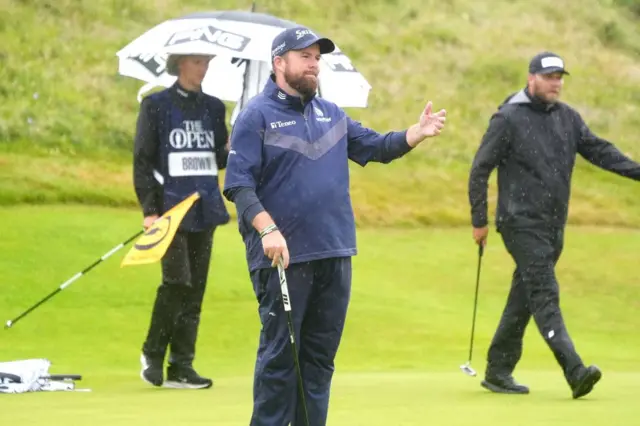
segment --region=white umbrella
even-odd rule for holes
[[[281,19],[268,14],[240,11],[217,11],[197,13],[166,21],[145,32],[118,52],[120,74],[141,80],[146,83],[138,93],[138,102],[144,93],[156,86],[170,87],[177,78],[166,73],[166,60],[169,53],[215,54],[203,83],[203,91],[226,101],[238,102],[232,118],[232,122],[246,102],[262,90],[271,72],[271,59],[270,54],[272,41],[282,30],[299,25],[293,22]],[[351,63],[350,59],[336,46],[336,51],[323,55],[320,65],[319,96],[335,103],[341,107],[355,107],[366,108],[370,85]]]

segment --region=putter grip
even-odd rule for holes
[[[291,306],[288,289],[288,286],[286,278],[286,274],[283,261],[281,259],[277,266],[279,275],[280,284],[282,300],[283,300],[284,309],[286,312],[291,311]]]

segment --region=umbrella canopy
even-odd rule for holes
[[[139,101],[145,92],[156,86],[170,87],[177,78],[166,73],[166,61],[169,54],[207,54],[216,56],[210,63],[209,70],[202,85],[203,91],[226,101],[238,102],[234,116],[250,99],[261,91],[271,72],[271,46],[273,40],[282,30],[300,25],[268,14],[243,11],[215,11],[196,13],[168,20],[148,30],[116,53],[119,59],[119,74],[146,82],[137,95]],[[320,63],[319,96],[331,101],[342,107],[366,107],[370,86],[366,79],[358,72],[349,59],[336,45],[335,52],[323,55]]]

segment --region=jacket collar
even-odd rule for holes
[[[544,112],[548,112],[552,111],[558,107],[557,102],[551,103],[546,102],[536,96],[529,93],[528,88],[524,88],[512,96],[507,100],[506,104],[525,104],[529,105],[532,109]]]
[[[315,98],[315,94],[308,99],[304,100],[300,97],[296,96],[292,96],[288,94],[277,85],[275,81],[275,75],[271,74],[266,83],[264,91],[267,96],[276,102],[287,107],[295,109],[302,110]]]
[[[182,104],[187,105],[203,101],[204,95],[201,90],[196,91],[192,91],[185,89],[176,81],[170,88],[170,92],[177,101]]]

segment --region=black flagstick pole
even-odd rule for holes
[[[41,305],[73,283],[75,281],[87,273],[92,269],[118,251],[140,235],[144,233],[144,230],[141,230],[113,248],[84,269],[74,275],[45,297],[15,318],[6,322],[5,329],[9,329],[17,322]]]

